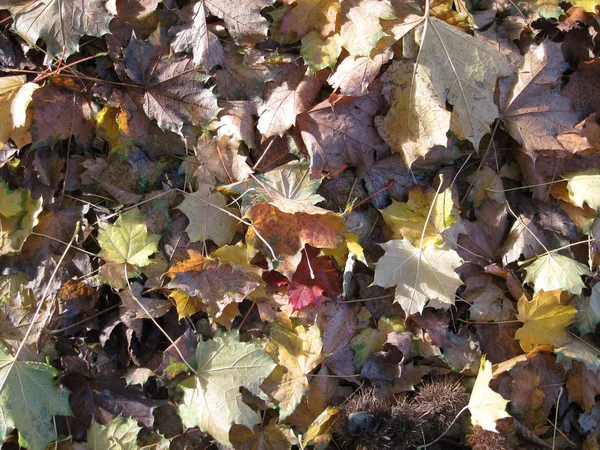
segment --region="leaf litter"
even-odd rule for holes
[[[0,205],[0,435],[3,447],[80,449],[343,448],[359,450],[413,448],[596,448],[600,424],[599,274],[600,252],[600,174],[597,76],[600,10],[594,1],[468,2],[461,0],[250,0],[160,1],[0,0],[0,7]]]

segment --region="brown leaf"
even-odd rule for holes
[[[311,170],[314,175],[323,173],[335,178],[347,167],[356,167],[360,173],[372,166],[376,158],[385,152],[388,148],[375,129],[373,118],[379,111],[383,103],[380,94],[371,94],[360,97],[346,97],[332,94],[329,99],[322,102],[309,111],[298,116],[296,122],[311,158]]]
[[[575,361],[572,366],[567,375],[566,385],[569,401],[579,404],[585,411],[589,411],[596,404],[595,397],[600,394],[600,380],[597,373],[591,371],[582,362]]]

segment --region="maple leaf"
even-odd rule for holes
[[[199,426],[201,430],[208,433],[216,440],[226,446],[230,443],[228,433],[233,423],[244,425],[251,429],[262,420],[260,415],[248,407],[242,400],[241,386],[256,395],[261,395],[260,385],[277,365],[265,354],[264,345],[240,342],[237,333],[223,333],[218,331],[213,339],[199,342],[195,354],[195,363],[196,371],[194,375],[180,384],[183,394],[183,398],[177,409],[185,427]]]
[[[297,438],[289,425],[278,424],[275,417],[268,424],[264,424],[255,425],[253,431],[245,427],[234,425],[230,431],[230,439],[233,446],[236,450],[254,450],[258,449],[267,450],[280,450],[292,448],[292,444],[297,444]]]
[[[592,208],[598,211],[600,210],[600,170],[594,168],[572,173],[564,174],[563,177],[568,180],[567,187],[569,194],[570,201],[581,208],[585,202]]]
[[[295,34],[295,41],[308,33],[311,29],[315,29],[321,36],[327,36],[334,32],[336,28],[336,21],[342,5],[336,0],[297,0],[295,7],[290,10],[282,17],[279,27],[279,32],[286,34]]]
[[[57,370],[48,364],[29,361],[18,361],[10,355],[4,346],[0,342],[0,417],[0,436],[4,437],[13,428],[19,428],[20,445],[30,448],[42,449],[51,441],[57,438],[52,418],[56,415],[71,415],[68,399],[69,394],[67,390],[59,387],[54,379],[57,374]]]
[[[539,257],[532,263],[524,268],[526,275],[524,283],[530,282],[534,284],[534,292],[536,293],[541,290],[548,291],[559,289],[565,290],[578,296],[584,286],[581,276],[590,274],[588,268],[584,265],[568,257],[554,253],[546,253]]]
[[[376,264],[374,284],[384,287],[396,287],[395,302],[399,303],[407,314],[421,313],[428,302],[434,300],[437,307],[448,307],[454,304],[456,290],[462,283],[455,270],[462,262],[456,251],[430,244],[423,247],[414,247],[409,239],[400,240],[393,240],[381,245],[385,253]]]
[[[309,382],[307,375],[326,358],[322,353],[322,342],[319,328],[313,324],[309,329],[301,325],[293,325],[289,328],[276,324],[272,324],[266,348],[267,353],[276,361],[279,367],[266,379],[261,387],[267,394],[278,402],[280,413],[279,418],[284,421],[296,408],[309,389]]]
[[[242,45],[252,45],[266,37],[268,26],[268,22],[261,14],[261,9],[273,4],[274,0],[241,0],[235,3],[228,0],[204,0],[204,5],[210,13],[224,20],[229,32],[237,44]]]
[[[375,129],[373,122],[373,117],[379,110],[382,105],[381,96],[373,94],[357,97],[346,97],[333,94],[330,98],[317,105],[309,111],[297,116],[296,123],[311,158],[311,170],[314,175],[326,172],[331,177],[335,178],[348,166],[356,167],[360,172],[371,166],[377,157],[385,151],[387,147]]]
[[[594,408],[596,395],[600,394],[600,381],[596,373],[586,367],[581,362],[576,362],[573,367],[569,372],[567,378],[566,385],[569,401],[580,405],[586,412]]]
[[[137,435],[142,428],[137,425],[137,420],[118,416],[107,424],[103,425],[93,420],[88,432],[86,443],[91,450],[133,450],[139,448],[137,444]]]
[[[183,212],[189,219],[189,224],[185,230],[192,242],[197,241],[203,241],[210,239],[219,246],[228,244],[234,236],[238,222],[230,208],[227,208],[227,203],[225,197],[221,194],[217,192],[211,192],[211,187],[207,184],[201,184],[195,192],[186,195],[183,201],[177,208]],[[230,211],[231,215],[224,212],[225,211]]]
[[[33,200],[29,190],[22,188],[18,188],[14,190],[10,190],[4,181],[0,179],[0,255],[5,255],[20,251],[25,241],[31,234],[38,221],[38,217],[42,210],[42,199]]]
[[[205,126],[216,117],[218,110],[216,96],[208,89],[204,88],[204,84],[208,77],[195,70],[191,59],[176,55],[169,58],[162,57],[160,49],[150,42],[132,38],[128,46],[123,50],[126,74],[135,82],[146,89],[143,96],[134,96],[136,103],[143,105],[143,109],[149,117],[155,119],[161,129],[171,131],[182,135],[184,125],[198,125]]]
[[[316,248],[336,248],[342,245],[346,231],[344,223],[340,216],[330,212],[325,214],[313,215],[304,213],[288,214],[282,212],[269,203],[263,202],[250,207],[244,216],[252,221],[253,227],[248,229],[246,236],[246,241],[249,247],[259,249],[275,268],[288,278],[291,278],[302,258],[301,251],[307,243]]]
[[[171,47],[175,53],[191,49],[193,54],[193,64],[197,66],[202,66],[207,73],[215,66],[223,64],[224,54],[224,50],[217,36],[208,30],[206,18],[205,6],[203,0],[199,2],[189,5],[181,10],[181,17],[184,18],[184,23],[178,26],[172,27],[169,31],[174,37],[171,43]]]
[[[200,253],[193,250],[188,250],[189,258],[171,267],[166,275],[172,278],[167,287],[177,289],[188,296],[201,298],[215,313],[221,313],[229,303],[239,303],[259,285],[245,269],[233,263],[222,263],[218,259],[206,258]]]
[[[334,90],[339,90],[342,95],[349,96],[359,96],[367,94],[369,85],[375,78],[378,74],[382,66],[388,62],[394,54],[391,50],[387,49],[371,57],[367,56],[359,57],[348,56],[338,65],[334,73],[329,76],[328,82]]]
[[[263,174],[258,174],[245,181],[218,188],[228,193],[231,191],[242,196],[243,211],[257,202],[268,202],[284,213],[293,214],[299,212],[310,214],[325,214],[328,210],[314,206],[325,199],[316,192],[324,179],[320,177],[311,178],[309,174],[310,168],[307,160],[292,161]]]
[[[24,39],[34,46],[39,38],[45,41],[47,49],[51,56],[58,57],[62,55],[65,59],[79,50],[79,39],[85,35],[100,37],[109,32],[109,23],[112,18],[105,6],[105,2],[101,0],[40,0],[33,3],[27,3],[23,6],[18,6],[11,9],[13,16],[13,29]]]
[[[40,87],[34,83],[27,83],[26,76],[10,76],[0,78],[0,117],[2,117],[0,124],[0,148],[4,146],[11,137],[14,141],[18,141],[18,133],[24,133],[28,124],[26,112],[33,92]],[[24,145],[30,142],[30,137],[28,142],[16,142],[19,148]]]
[[[264,87],[264,102],[259,108],[259,118],[257,127],[265,139],[277,135],[282,136],[294,123],[298,114],[302,113],[312,106],[321,88],[324,74],[315,74],[304,66],[289,62],[277,75],[273,80],[266,83]]]
[[[551,345],[557,348],[565,342],[567,335],[564,328],[574,322],[577,311],[573,306],[563,304],[566,298],[561,290],[547,291],[539,290],[530,301],[523,297],[519,298],[517,319],[525,324],[516,332],[515,339],[519,340],[522,349],[527,352],[537,345]]]
[[[63,87],[51,85],[33,92],[32,103],[34,110],[31,128],[34,148],[46,146],[53,146],[61,140],[70,138],[74,136],[76,143],[86,147],[90,145],[94,137],[95,132],[94,127],[93,110],[94,106],[89,98],[80,91],[78,87],[68,85]]]
[[[336,407],[327,406],[311,424],[303,437],[303,448],[312,445],[316,449],[326,448],[331,438],[332,431],[334,428],[335,421],[337,420],[340,409]]]
[[[339,34],[337,34],[324,38],[317,31],[311,31],[302,38],[302,45],[300,53],[306,64],[312,71],[317,72],[327,68],[333,68],[337,63],[338,58],[342,50]]]
[[[545,40],[538,48],[529,54],[525,62],[525,66],[519,71],[519,79],[509,92],[507,84],[501,86],[501,98],[506,99],[501,106],[503,123],[509,134],[529,151],[541,149],[558,149],[563,148],[556,136],[574,126],[578,120],[570,101],[560,94],[560,81],[564,70],[568,67],[563,58],[560,44]]]
[[[417,158],[426,154],[432,145],[445,145],[446,126],[461,139],[469,139],[477,150],[481,139],[489,131],[491,123],[498,117],[498,110],[493,100],[493,92],[497,78],[510,75],[512,70],[507,58],[490,44],[475,38],[444,22],[428,15],[420,18],[410,16],[392,32],[397,40],[415,27],[419,27],[424,31],[418,41],[420,46],[415,68],[405,64],[398,70],[398,86],[390,112],[378,122],[378,129],[392,149],[403,153],[406,162],[409,167]],[[444,114],[446,101],[454,107],[450,119]],[[422,148],[423,142],[422,132],[429,144]],[[407,76],[409,71],[413,80]],[[400,126],[395,123],[401,119]]]
[[[491,363],[482,356],[480,365],[480,369],[473,388],[467,407],[471,414],[471,422],[473,426],[479,426],[485,430],[496,432],[496,422],[501,419],[510,416],[506,411],[506,406],[509,402],[500,395],[489,388],[489,382],[493,379]]]
[[[391,3],[387,0],[349,0],[342,3],[341,15],[343,15],[342,24],[339,32],[343,47],[353,56],[369,56],[379,40],[386,35],[385,34],[379,20],[391,20],[396,18],[396,13]]]
[[[139,209],[134,208],[120,215],[114,224],[101,223],[98,235],[98,242],[102,250],[98,255],[108,263],[131,265],[141,267],[149,265],[152,261],[148,257],[157,251],[160,235],[147,233],[147,227],[145,223],[144,218]]]
[[[591,295],[582,297],[580,300],[580,305],[577,317],[576,325],[581,335],[584,335],[595,331],[596,327],[600,321],[600,283],[596,283],[591,289]]]
[[[408,238],[418,246],[418,240],[439,234],[453,225],[457,221],[457,217],[452,198],[452,191],[450,187],[438,195],[432,190],[425,191],[419,186],[415,186],[409,190],[409,197],[407,203],[393,201],[391,205],[382,210],[382,214],[387,225],[393,230],[394,238]],[[435,199],[435,205],[431,206]]]
[[[323,294],[330,298],[335,300],[338,296],[340,292],[339,285],[339,273],[333,266],[329,256],[316,257],[319,251],[311,247],[306,247],[302,259],[297,268],[293,276],[292,281],[289,286],[289,301],[292,306],[293,311],[297,311],[312,305],[317,306],[323,298]]]

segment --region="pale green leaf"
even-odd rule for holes
[[[146,224],[143,215],[136,207],[119,216],[114,224],[101,223],[98,235],[98,243],[102,249],[99,256],[109,263],[126,264],[142,267],[151,263],[149,256],[157,251],[160,235],[148,233]]]
[[[266,354],[263,345],[239,342],[238,334],[233,332],[224,333],[218,332],[213,339],[199,342],[195,356],[196,373],[181,384],[184,395],[178,409],[185,427],[199,426],[201,430],[208,433],[216,440],[225,445],[229,444],[229,430],[233,423],[244,425],[251,429],[262,420],[260,415],[243,402],[240,388],[244,387],[256,395],[261,395],[260,385],[275,367],[275,363]]]
[[[523,283],[534,283],[534,294],[541,290],[550,291],[559,289],[564,290],[576,295],[579,295],[584,284],[581,278],[582,275],[589,275],[589,271],[587,267],[571,258],[554,253],[546,253],[538,258],[531,264],[525,267],[526,275]]]
[[[106,1],[100,0],[39,0],[34,2],[30,2],[25,5],[12,8],[13,18],[13,29],[22,37],[31,44],[35,44],[39,38],[45,41],[48,53],[52,56],[66,58],[79,50],[79,39],[85,35],[100,37],[109,32],[109,23],[112,18],[105,6]]]
[[[134,419],[118,416],[105,425],[100,424],[93,419],[91,426],[88,431],[87,440],[87,446],[92,450],[135,450],[139,448],[137,444],[137,436],[141,428]]]
[[[386,253],[379,260],[376,265],[374,284],[384,287],[391,287],[396,286],[395,302],[399,303],[407,314],[421,313],[428,302],[434,299],[436,305],[448,307],[454,304],[456,290],[462,283],[455,270],[463,262],[455,251],[439,247],[432,243],[421,248],[415,248],[407,238],[402,240],[393,240],[381,245]]]
[[[13,428],[18,428],[22,445],[26,446],[31,449],[43,449],[45,445],[57,438],[52,417],[56,415],[71,415],[68,399],[68,390],[60,388],[54,379],[58,372],[50,365],[36,362],[24,361],[17,361],[10,355],[4,346],[0,343],[0,438],[4,437]]]
[[[591,290],[591,295],[583,297],[580,299],[581,305],[578,315],[577,314],[576,326],[582,336],[595,331],[596,327],[600,321],[600,283],[596,283]]]
[[[500,419],[511,416],[506,411],[506,406],[508,402],[501,395],[494,391],[488,386],[493,377],[492,372],[492,364],[483,357],[481,357],[480,369],[473,388],[469,402],[467,406],[471,414],[471,422],[473,426],[479,426],[485,430],[496,432],[496,422]]]
[[[592,168],[578,172],[563,175],[564,178],[568,180],[567,186],[570,201],[581,208],[585,202],[589,206],[597,211],[600,211],[600,170],[596,168]]]

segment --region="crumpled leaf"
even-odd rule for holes
[[[255,203],[262,202],[267,202],[274,206],[284,213],[293,214],[299,212],[311,214],[325,214],[328,210],[314,206],[325,199],[316,192],[323,180],[322,176],[313,178],[309,176],[309,164],[307,160],[293,161],[278,167],[263,174],[259,174],[245,181],[219,188],[226,192],[232,191],[240,195],[244,194],[241,198],[243,205],[246,209]]]
[[[109,32],[109,23],[112,17],[106,8],[104,0],[40,0],[35,2],[17,6],[11,9],[13,15],[13,29],[24,39],[33,45],[41,38],[45,41],[47,50],[51,56],[58,57],[62,55],[65,59],[79,50],[79,39],[85,35],[99,37]]]
[[[330,98],[320,103],[310,110],[297,116],[296,123],[311,158],[311,170],[313,175],[324,173],[333,178],[339,176],[344,169],[349,166],[356,167],[359,172],[369,168],[374,162],[377,157],[388,148],[377,132],[373,124],[373,117],[379,110],[382,105],[381,95],[373,94],[357,97],[346,97],[332,94]]]
[[[532,282],[534,286],[534,294],[541,290],[550,291],[559,289],[565,290],[578,296],[584,286],[581,276],[589,274],[589,269],[584,265],[568,257],[555,253],[545,253],[539,257],[531,264],[524,268],[526,275],[524,279],[524,283]]]
[[[0,343],[0,418],[0,436],[5,437],[12,428],[18,428],[21,445],[34,449],[42,449],[50,442],[57,438],[52,418],[56,415],[71,415],[71,411],[68,401],[69,394],[67,390],[59,387],[54,379],[57,374],[57,370],[48,364],[29,361],[17,361],[8,352],[4,346]]]
[[[600,210],[600,170],[593,168],[573,173],[564,174],[563,177],[568,180],[567,187],[569,194],[569,198],[572,203],[582,208],[585,202],[588,206],[596,210]]]
[[[148,233],[146,224],[143,216],[138,208],[134,208],[122,214],[121,214],[114,224],[101,223],[98,235],[98,242],[102,250],[98,255],[108,263],[131,265],[141,267],[146,266],[152,262],[148,257],[157,251],[160,235]]]
[[[0,255],[5,255],[20,251],[25,241],[31,234],[38,221],[38,217],[42,210],[42,197],[34,201],[29,190],[22,188],[10,190],[4,181],[0,179]]]
[[[232,209],[227,207],[227,203],[225,198],[221,193],[215,192],[211,192],[211,186],[207,184],[201,184],[196,191],[186,195],[183,201],[177,208],[183,212],[189,219],[189,223],[185,231],[192,242],[210,239],[218,245],[219,247],[229,243],[235,234],[238,221],[235,217]],[[229,211],[232,215],[226,214],[223,210]]]
[[[556,136],[574,126],[577,122],[577,116],[570,101],[560,93],[560,83],[563,72],[568,66],[563,59],[560,44],[545,39],[537,49],[529,53],[523,67],[519,72],[519,79],[510,92],[505,84],[501,84],[501,94],[502,121],[509,134],[529,151],[545,149],[561,149],[562,147]]]
[[[447,308],[454,304],[456,290],[462,283],[455,269],[463,262],[455,251],[430,244],[422,248],[414,247],[409,239],[405,238],[401,240],[393,240],[380,245],[387,252],[379,260],[376,265],[374,284],[384,287],[396,287],[395,297],[394,301],[400,304],[407,314],[421,313],[428,302],[433,301],[434,306]]]
[[[596,373],[587,368],[583,363],[576,362],[568,373],[566,385],[569,401],[580,405],[585,411],[589,411],[594,407],[596,395],[600,394],[600,381]]]
[[[259,249],[275,268],[290,280],[302,258],[301,251],[307,243],[316,248],[336,248],[342,245],[346,232],[346,228],[340,216],[330,212],[325,214],[313,215],[304,213],[288,214],[282,212],[269,203],[263,202],[250,207],[245,216],[252,222],[253,227],[248,229],[245,240],[250,248]]]
[[[296,408],[309,389],[309,382],[307,375],[319,364],[324,360],[326,355],[322,354],[322,345],[321,334],[318,327],[314,324],[308,328],[301,325],[294,325],[290,328],[277,324],[273,324],[270,331],[269,338],[266,348],[267,353],[277,362],[278,367],[265,381],[261,387],[269,396],[277,401],[280,410],[279,417],[281,421],[287,418]]]
[[[218,109],[216,97],[211,91],[203,86],[208,77],[195,69],[192,60],[186,57],[177,55],[169,57],[162,57],[159,48],[150,42],[132,38],[129,45],[123,50],[126,74],[135,82],[144,88],[143,96],[135,102],[141,104],[146,114],[151,118],[156,120],[160,128],[182,135],[184,125],[196,125],[205,126],[217,116]]]
[[[475,382],[467,407],[471,414],[471,422],[473,426],[479,426],[485,430],[496,432],[496,422],[501,419],[510,416],[506,411],[506,406],[509,402],[500,395],[489,388],[489,382],[493,379],[492,370],[492,364],[483,357],[481,357],[480,370]]]
[[[241,424],[251,429],[262,420],[260,416],[242,401],[241,386],[256,395],[261,395],[260,385],[277,365],[265,353],[264,346],[260,344],[239,342],[238,334],[217,332],[213,339],[198,342],[195,357],[196,373],[180,384],[183,394],[182,400],[178,407],[179,414],[185,427],[199,426],[201,430],[208,433],[216,440],[225,445],[229,445],[229,430],[233,423]]]
[[[333,428],[340,408],[328,406],[312,423],[303,437],[303,446],[306,447],[310,445],[314,446],[315,450],[320,450],[325,449],[330,440]]]
[[[577,311],[573,306],[564,304],[567,297],[563,295],[564,291],[559,290],[549,291],[539,290],[530,302],[524,297],[519,298],[517,319],[525,324],[515,334],[515,339],[519,340],[522,349],[527,352],[538,345],[550,345],[558,347],[565,343],[567,335],[565,328],[574,322]]]
[[[86,443],[90,450],[134,450],[140,448],[137,444],[137,436],[141,428],[137,423],[137,420],[118,416],[106,425],[102,425],[93,420],[88,432]]]

